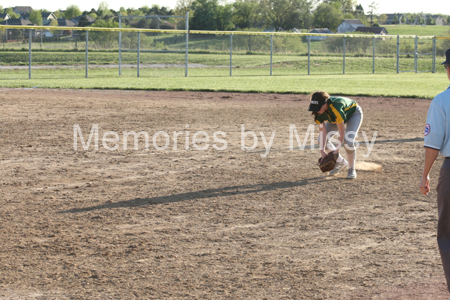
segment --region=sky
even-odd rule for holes
[[[404,13],[417,13],[421,12],[434,14],[439,13],[446,14],[450,14],[450,9],[443,11],[441,10],[447,7],[442,0],[430,0],[426,1],[412,0],[409,1],[405,0],[401,1],[387,0],[357,0],[357,3],[362,5],[365,11],[369,12],[369,6],[372,2],[376,2],[378,5],[378,9],[376,10],[376,14],[401,12]],[[68,6],[74,4],[78,6],[83,11],[93,8],[97,9],[99,4],[102,0],[37,0],[0,0],[0,4],[4,7],[17,6],[30,6],[34,9],[46,9],[52,11],[60,9],[64,9]],[[110,9],[118,10],[122,6],[126,8],[138,8],[147,5],[150,7],[154,4],[171,8],[175,8],[177,0],[132,0],[128,1],[110,0],[103,0],[108,3]]]

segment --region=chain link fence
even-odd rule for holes
[[[446,38],[406,36],[340,35],[257,32],[221,32],[189,31],[188,16],[115,16],[120,28],[38,27],[19,28],[11,26],[0,26],[0,66],[2,79],[41,78],[119,77],[224,76],[269,76],[346,74],[374,74],[412,72],[444,72],[436,67],[436,57],[444,57],[445,50],[450,47],[450,41]]]

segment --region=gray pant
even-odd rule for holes
[[[437,188],[438,219],[437,234],[437,240],[440,253],[447,283],[448,290],[450,291],[450,158],[446,158],[441,168]]]
[[[361,108],[357,105],[357,109],[347,122],[346,127],[344,141],[347,150],[355,150],[355,139],[360,128],[363,118],[363,113]],[[336,124],[329,123],[325,123],[325,125],[328,135],[331,131],[335,133],[329,136],[333,136],[338,133],[338,128]]]

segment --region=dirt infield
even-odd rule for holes
[[[369,157],[363,157],[369,148],[362,145],[358,151],[358,178],[353,181],[340,174],[334,177],[323,177],[316,166],[318,150],[289,150],[289,127],[292,123],[302,138],[313,117],[307,112],[307,96],[294,95],[180,92],[19,89],[1,89],[0,100],[1,193],[0,224],[0,299],[394,299],[448,299],[435,236],[437,217],[435,186],[441,157],[432,172],[432,191],[427,198],[419,193],[418,183],[423,161],[423,128],[430,99],[355,98],[364,110],[363,130],[370,138],[378,130],[377,140]],[[74,151],[74,127],[77,123],[86,142],[93,124],[98,124],[99,139],[109,130],[119,133],[120,142],[106,142],[107,147],[117,144],[118,150],[108,151],[100,140],[97,152],[93,141],[85,152],[79,137]],[[128,150],[123,150],[123,131],[148,132],[150,140],[146,151],[143,136],[139,137],[138,150],[133,150],[133,137],[129,135]],[[241,124],[258,136],[258,146],[252,150],[241,150]],[[211,140],[197,143],[208,150],[196,150],[193,143],[194,132],[205,131]],[[267,157],[260,131],[269,141],[272,131],[276,131],[272,148]],[[151,138],[160,130],[169,134],[169,148],[162,150],[165,140],[163,132],[156,135],[156,148]],[[246,137],[246,146],[253,145],[250,132]],[[222,130],[221,140],[213,138],[213,133]],[[176,151],[172,132],[178,132]]]

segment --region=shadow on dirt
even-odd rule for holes
[[[138,198],[130,200],[103,204],[101,205],[74,209],[58,212],[61,213],[78,213],[104,209],[123,208],[134,207],[148,205],[166,204],[171,203],[191,200],[195,200],[234,195],[242,195],[267,191],[290,188],[299,186],[303,186],[313,184],[319,184],[324,182],[328,182],[336,180],[347,180],[346,178],[340,177],[331,177],[322,176],[318,177],[291,182],[288,181],[266,184],[244,185],[227,187],[215,189],[209,189],[157,197],[145,198]]]

